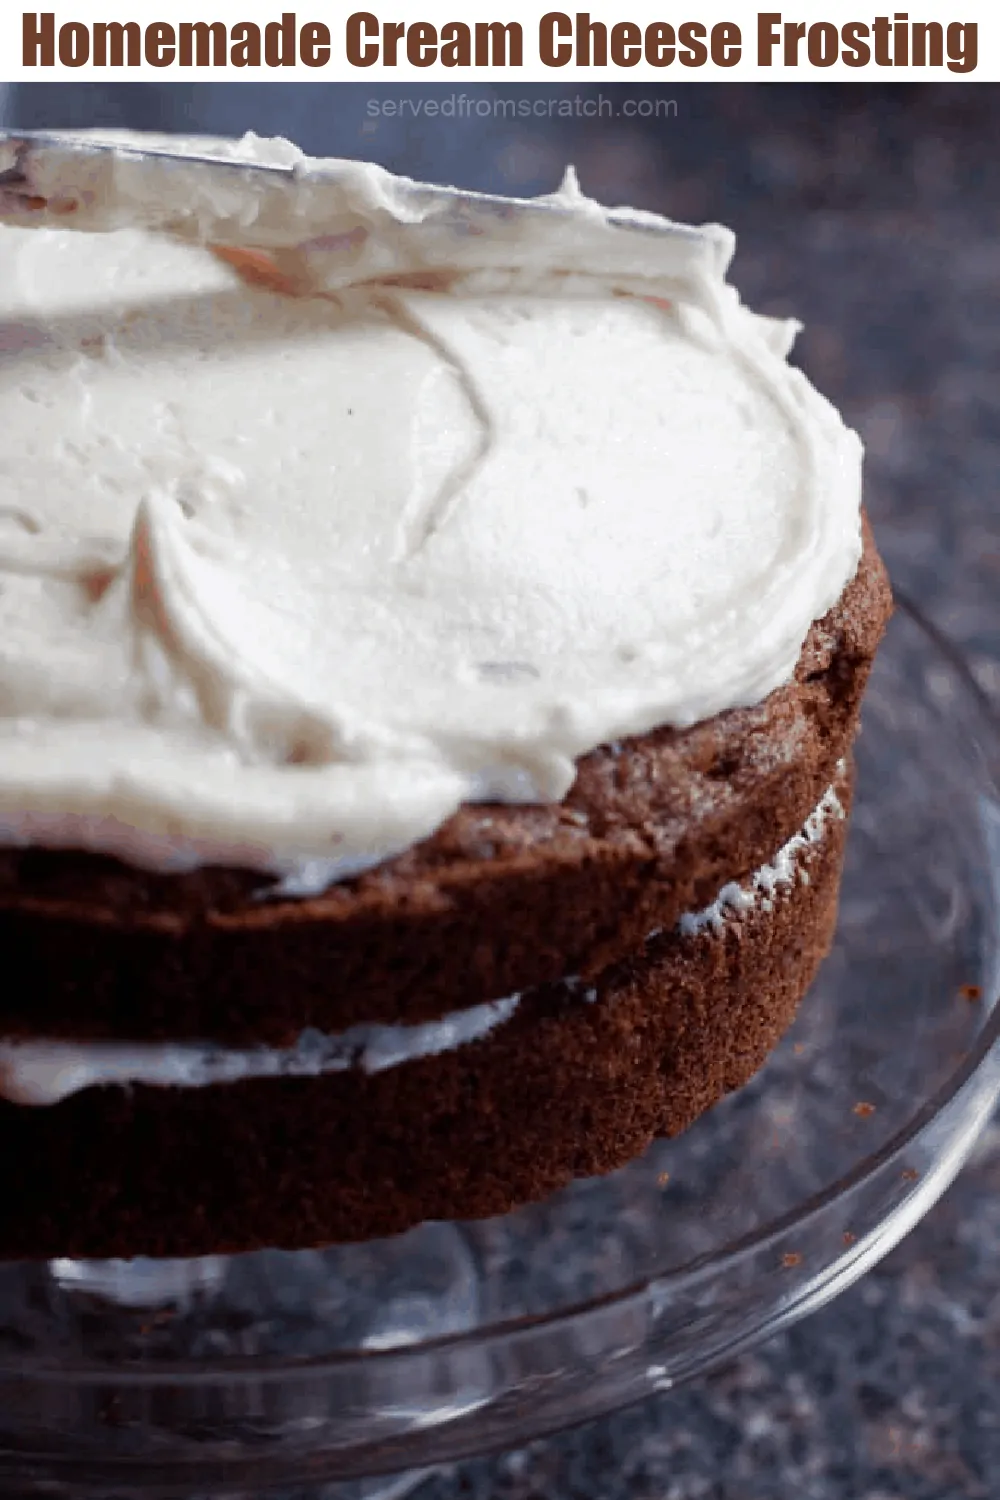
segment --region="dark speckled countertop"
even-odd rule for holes
[[[8,120],[26,126],[112,122],[179,129],[277,131],[296,136],[309,150],[377,156],[400,169],[510,192],[551,188],[567,158],[576,160],[584,187],[595,196],[664,210],[679,219],[722,219],[740,235],[733,277],[754,307],[803,319],[800,361],[867,440],[869,507],[892,575],[964,649],[980,683],[1000,713],[1000,156],[1000,86],[690,86],[669,92],[606,87],[600,115],[559,119],[558,102],[574,92],[510,87],[508,97],[556,100],[551,124],[472,119],[459,130],[440,120],[401,124],[371,112],[389,90],[312,84],[302,86],[44,87],[15,91],[6,100]],[[889,1258],[831,1306],[702,1384],[505,1457],[469,1464],[421,1489],[422,1500],[501,1500],[949,1500],[1000,1493],[1000,1129],[994,1126],[946,1198]],[[676,99],[676,115],[637,124],[620,114],[625,97]]]

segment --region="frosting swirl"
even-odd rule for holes
[[[643,276],[559,258],[528,229],[482,256],[459,238],[450,272],[433,280],[372,268],[379,241],[406,244],[380,171],[354,165],[350,180],[369,184],[350,201],[367,246],[356,281],[346,274],[342,243],[316,251],[314,296],[288,297],[243,283],[207,249],[131,228],[87,236],[59,230],[0,229],[0,408],[8,440],[0,489],[0,840],[97,848],[162,868],[229,862],[284,874],[288,891],[313,891],[428,836],[465,800],[558,800],[570,788],[576,758],[606,740],[695,721],[761,698],[790,677],[809,625],[835,602],[860,558],[860,442],[787,357],[797,326],[750,314],[723,279],[732,239],[711,229],[694,257],[682,237],[642,235]],[[558,202],[571,223],[594,224],[606,214],[569,183]]]

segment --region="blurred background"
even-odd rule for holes
[[[25,128],[107,126],[215,134],[284,134],[312,153],[362,156],[415,176],[510,193],[549,192],[571,160],[590,195],[694,221],[721,220],[739,235],[732,279],[757,310],[798,317],[806,325],[795,356],[866,440],[868,506],[894,579],[958,644],[1000,719],[1000,261],[1000,87],[985,85],[736,85],[456,88],[313,84],[0,86],[0,122]],[[457,1481],[435,1480],[426,1500],[567,1497],[586,1500],[933,1500],[1000,1495],[1000,1275],[1000,1128],[993,1126],[956,1186],[899,1248],[832,1307],[742,1358],[701,1387],[504,1458],[464,1467]],[[419,112],[427,99],[439,102],[436,118]]]
[[[528,194],[553,190],[570,160],[577,166],[584,190],[603,201],[652,208],[686,221],[720,220],[737,230],[738,248],[732,274],[744,297],[759,310],[798,317],[806,325],[795,356],[864,436],[868,452],[868,503],[895,578],[960,640],[984,689],[1000,704],[1000,555],[994,494],[1000,454],[1000,235],[1000,159],[995,151],[1000,91],[995,85],[680,84],[670,89],[632,84],[558,88],[539,85],[378,87],[365,84],[162,84],[0,85],[0,123],[26,128],[104,126],[228,135],[281,133],[312,154],[361,156],[410,175],[493,191]]]

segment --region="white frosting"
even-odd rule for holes
[[[429,835],[465,800],[559,800],[571,786],[576,758],[602,742],[756,702],[791,675],[809,625],[836,601],[860,557],[860,442],[786,358],[796,327],[751,315],[723,280],[732,241],[725,230],[661,232],[652,216],[609,215],[568,183],[549,215],[497,217],[498,232],[457,235],[429,210],[422,240],[418,190],[373,167],[337,163],[322,200],[332,234],[305,258],[337,296],[291,298],[245,286],[207,250],[131,228],[91,236],[46,229],[0,229],[0,415],[6,435],[0,490],[0,841],[98,849],[168,871],[212,861],[280,873],[290,894],[314,892]],[[435,291],[380,280],[427,264],[452,273]],[[130,177],[116,184],[127,207]]]
[[[261,1047],[241,1051],[210,1043],[135,1043],[34,1040],[0,1041],[0,1097],[20,1105],[49,1106],[89,1087],[136,1084],[191,1088],[269,1077],[314,1077],[358,1067],[371,1074],[424,1057],[438,1055],[483,1038],[512,1017],[522,997],[518,994],[419,1025],[360,1025],[336,1036],[306,1031],[292,1048],[280,1049]],[[846,815],[835,789],[831,786],[799,832],[780,849],[772,862],[758,869],[747,883],[728,883],[709,907],[681,918],[677,929],[682,936],[695,936],[709,929],[720,932],[728,921],[740,919],[759,902],[770,912],[776,890],[810,878],[800,859],[804,851],[820,843],[831,819]],[[562,987],[581,1004],[599,1003],[598,989],[575,975],[562,980]],[[660,935],[659,929],[647,934],[647,942]]]
[[[801,829],[779,850],[772,862],[759,868],[747,883],[731,882],[724,886],[713,903],[698,913],[683,915],[678,927],[683,936],[697,935],[709,928],[718,933],[730,921],[746,914],[759,902],[765,912],[772,911],[775,893],[794,884],[797,880],[808,885],[809,875],[800,858],[805,851],[821,842],[830,819],[844,819],[845,811],[835,789],[830,786]],[[844,765],[840,762],[837,771],[843,771]]]
[[[359,1025],[337,1036],[305,1031],[293,1047],[283,1049],[260,1047],[242,1051],[204,1042],[178,1043],[86,1042],[37,1039],[0,1042],[0,1096],[14,1103],[33,1106],[54,1105],[73,1094],[94,1086],[144,1084],[161,1087],[195,1088],[271,1077],[316,1077],[357,1067],[370,1075],[421,1058],[439,1055],[484,1037],[512,1016],[521,998],[516,995],[449,1015],[441,1021],[416,1025]]]
[[[607,209],[583,197],[571,168],[559,192],[529,200],[505,199],[417,182],[358,161],[309,158],[289,142],[248,135],[239,141],[96,130],[23,141],[0,139],[0,220],[18,226],[27,224],[101,231],[142,228],[193,241],[269,250],[299,290],[324,291],[390,277],[515,269],[534,278],[553,272],[612,278],[619,290],[677,296],[715,312],[726,297],[722,279],[734,249],[733,233],[717,224],[694,228],[629,208]]]

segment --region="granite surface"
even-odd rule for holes
[[[1000,87],[953,84],[936,86],[688,86],[671,92],[605,87],[601,115],[560,119],[557,104],[575,91],[510,88],[506,96],[558,101],[551,121],[522,123],[475,117],[457,126],[373,114],[369,102],[390,97],[385,88],[231,86],[14,89],[6,100],[8,119],[24,126],[109,122],[183,129],[284,131],[314,150],[371,155],[403,169],[511,191],[551,188],[571,155],[588,192],[693,219],[720,218],[740,235],[734,278],[749,301],[762,310],[799,316],[806,326],[798,351],[805,368],[862,432],[868,447],[868,501],[892,575],[963,648],[981,686],[1000,714],[1000,503],[1000,160],[996,153]],[[613,1500],[941,1500],[1000,1493],[1000,1129],[992,1127],[956,1185],[897,1251],[834,1304],[700,1385],[505,1457],[467,1465],[421,1489],[422,1500],[452,1500],[455,1496]],[[626,99],[674,99],[677,112],[640,122],[623,116]]]

